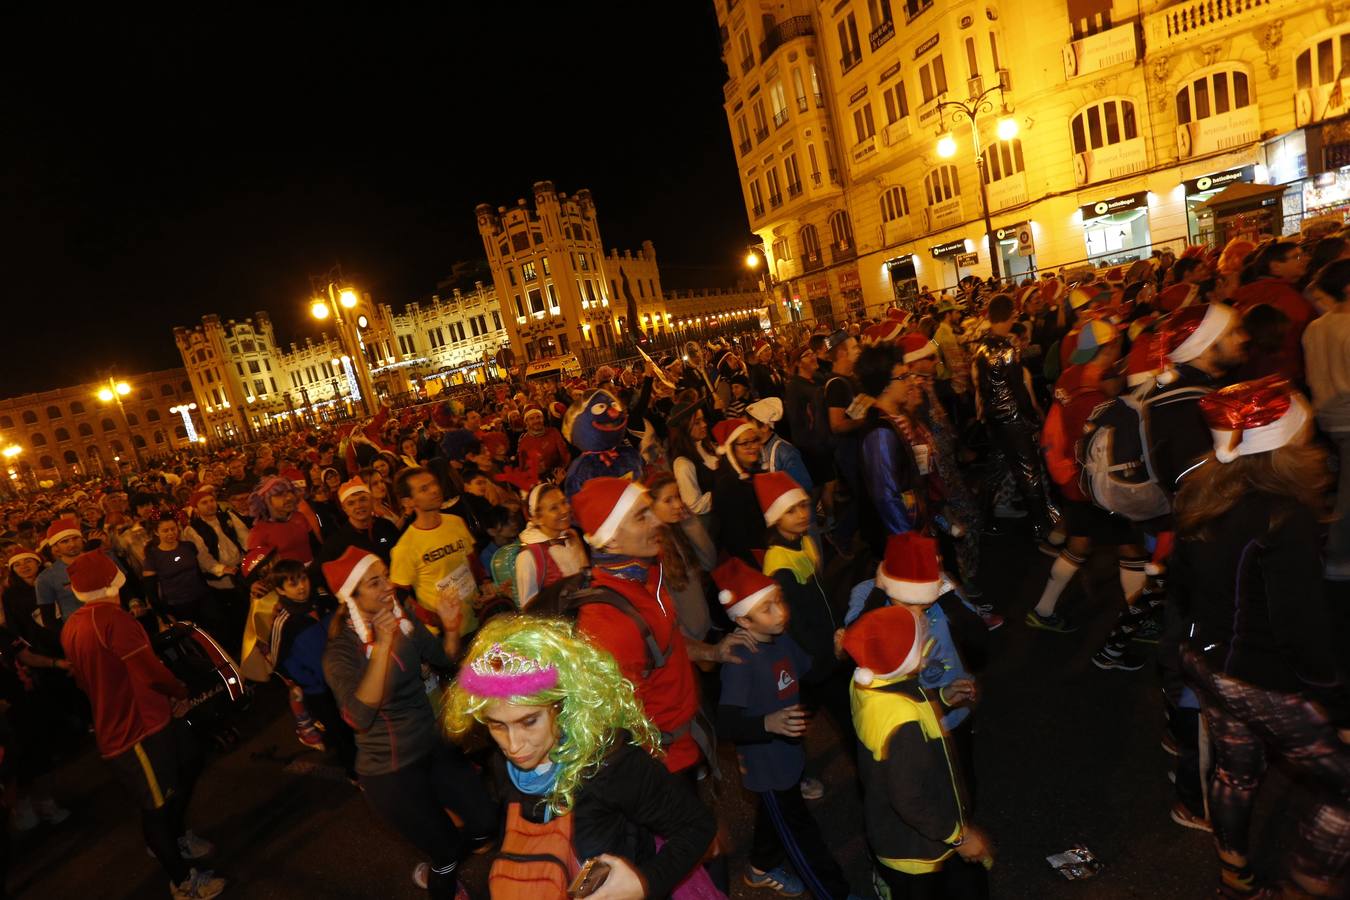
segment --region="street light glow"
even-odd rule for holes
[[[98,397],[103,403],[112,402],[114,395],[112,390],[106,387],[99,390]]]
[[[758,269],[760,262],[760,258],[755,252],[751,251],[746,253],[745,264],[749,269]]]
[[[344,308],[351,309],[357,305],[358,299],[356,292],[351,289],[343,289],[339,295],[339,301]]]
[[[936,149],[937,154],[943,158],[950,158],[955,155],[957,147],[954,137],[949,133],[945,133],[939,138]]]
[[[125,382],[118,382],[115,387],[117,394],[125,396],[125,395],[129,394],[131,389],[129,384]]]
[[[1010,116],[1005,116],[998,120],[996,128],[998,138],[1003,141],[1007,141],[1011,140],[1017,136],[1019,129],[1016,119]]]
[[[23,451],[20,445],[12,444],[6,447],[1,451],[6,459],[11,459]]]
[[[327,319],[330,314],[330,310],[328,304],[321,300],[315,299],[311,306],[311,313],[314,318],[321,320]]]

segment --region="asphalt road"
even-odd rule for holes
[[[990,878],[994,898],[1093,898],[1199,898],[1210,894],[1218,878],[1208,835],[1181,828],[1167,817],[1173,790],[1166,777],[1170,759],[1160,748],[1162,721],[1158,677],[1147,668],[1133,673],[1099,671],[1089,661],[1122,604],[1112,559],[1099,555],[1066,595],[1063,608],[1084,624],[1077,634],[1061,635],[1030,630],[1020,620],[1038,595],[1051,560],[1033,551],[1025,539],[986,538],[985,592],[1009,620],[993,637],[992,661],[983,677],[976,750],[979,790],[977,818],[995,838],[999,854]],[[295,741],[282,694],[264,687],[242,723],[243,742],[227,754],[214,754],[195,794],[189,824],[218,845],[214,865],[230,882],[226,898],[416,898],[423,895],[409,880],[417,855],[376,822],[355,790],[322,755],[304,749]],[[75,813],[65,824],[15,839],[8,887],[15,898],[161,898],[167,895],[165,880],[144,850],[137,817],[90,746],[47,777],[57,794]],[[869,882],[851,751],[846,753],[823,716],[806,740],[809,752],[827,785],[826,797],[812,805],[828,841],[858,890]],[[723,770],[729,774],[713,801],[732,850],[733,897],[771,896],[739,885],[751,828],[751,806],[737,782],[730,748],[723,751]],[[1079,843],[1087,845],[1105,865],[1091,881],[1069,882],[1050,869],[1044,857]],[[1264,789],[1256,829],[1276,846],[1289,790],[1277,775]],[[475,856],[464,868],[472,896],[485,897],[486,859]]]

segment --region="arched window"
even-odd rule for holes
[[[156,430],[153,436],[154,442],[158,445],[164,444],[166,440],[166,436],[164,430]]]
[[[853,236],[850,219],[847,212],[841,210],[834,213],[829,220],[833,247],[838,250],[847,250],[853,247]]]
[[[170,397],[174,396],[174,390],[172,384],[166,383],[161,386],[160,392],[162,396]]]
[[[910,215],[906,189],[902,186],[895,186],[882,193],[880,200],[882,218],[883,222],[889,222],[901,217]]]
[[[125,448],[122,442],[117,439],[110,440],[110,445],[114,452],[119,454],[124,452]]]
[[[1180,126],[1193,121],[1199,121],[1251,105],[1255,100],[1250,91],[1250,81],[1247,72],[1236,66],[1227,66],[1198,73],[1182,85],[1176,96],[1177,121]]]
[[[115,430],[116,426],[112,419],[108,418],[101,419],[101,429],[105,432],[110,432]]]
[[[153,392],[147,387],[141,389],[138,396],[142,400],[149,400],[153,399]]]
[[[30,443],[33,448],[45,447],[48,443],[46,436],[40,433],[35,433],[30,436]]]
[[[70,433],[65,427],[57,427],[54,432],[55,440],[58,442],[66,442],[70,440]]]
[[[64,461],[70,465],[77,465],[79,462],[79,456],[74,450],[67,450],[63,455]]]
[[[1024,159],[1020,139],[1015,138],[1009,141],[997,141],[984,151],[984,177],[987,184],[1024,171]]]
[[[70,411],[72,415],[83,415],[86,411],[84,404],[80,401],[74,401],[70,403]]]
[[[87,423],[80,423],[78,426],[78,434],[82,437],[93,437],[93,428]]]
[[[51,420],[59,419],[63,417],[63,413],[59,407],[55,405],[51,405],[46,408],[46,414],[48,419]]]
[[[39,462],[40,467],[44,469],[56,469],[56,464],[55,459],[50,455],[43,455]]]
[[[928,173],[924,179],[926,201],[928,206],[934,206],[960,196],[959,177],[955,166],[951,164],[939,166]]]
[[[5,415],[7,416],[0,416],[0,428],[10,429],[14,427],[14,423],[12,417]]]
[[[1074,153],[1083,153],[1137,138],[1138,132],[1134,103],[1128,99],[1112,98],[1095,103],[1079,111],[1071,120],[1071,134]]]
[[[185,394],[191,394],[192,388],[190,381],[184,380],[180,386],[180,391]]]
[[[144,449],[146,446],[146,442],[143,436],[139,435],[133,435],[132,438],[133,446],[139,449]]]
[[[808,224],[800,230],[801,255],[806,264],[817,263],[821,262],[821,249],[818,234],[814,225]]]
[[[175,435],[178,439],[183,440],[187,438],[186,428],[181,424],[177,424],[174,429]]]
[[[154,422],[160,421],[161,417],[159,411],[155,409],[151,409],[147,411],[146,416],[147,421]]]
[[[30,410],[27,410],[22,413],[22,420],[24,424],[37,424],[37,414]]]
[[[127,413],[126,416],[127,421],[130,426],[139,426],[139,419],[135,413]]]

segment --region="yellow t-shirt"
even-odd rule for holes
[[[419,604],[429,611],[436,611],[439,591],[436,583],[455,573],[460,583],[474,584],[471,595],[461,597],[463,613],[460,631],[461,635],[474,631],[478,624],[473,606],[477,591],[471,571],[469,560],[474,547],[474,541],[466,525],[459,517],[442,513],[439,525],[435,529],[423,530],[413,524],[404,533],[391,552],[390,578],[397,585],[411,588]]]

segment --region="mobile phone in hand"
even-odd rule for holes
[[[600,888],[606,880],[610,871],[610,866],[596,858],[592,858],[585,863],[568,889],[568,896],[572,898],[581,898],[588,897]]]

